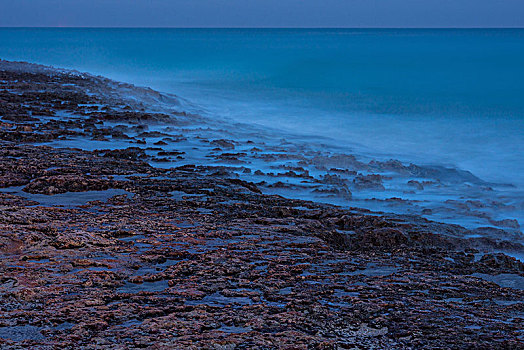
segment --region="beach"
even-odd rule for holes
[[[256,348],[367,348],[409,349],[414,348],[523,348],[524,264],[517,259],[524,250],[518,221],[491,216],[483,201],[444,199],[440,213],[461,211],[492,224],[466,227],[394,208],[412,205],[409,192],[434,187],[463,192],[463,186],[490,193],[490,184],[465,171],[442,167],[425,167],[393,160],[365,160],[350,154],[319,151],[316,142],[309,147],[290,138],[283,139],[250,125],[213,120],[185,110],[183,101],[176,96],[80,72],[25,63],[0,61],[0,276],[0,346],[5,349],[96,348],[219,349]],[[344,205],[343,200],[357,196],[363,200],[384,202],[393,210],[377,211]],[[402,188],[405,198],[376,195],[395,186]],[[421,208],[430,216],[435,209]]]
[[[436,221],[460,225],[488,237],[506,232],[522,243],[521,226],[524,221],[524,115],[523,90],[524,31],[517,29],[440,30],[390,29],[192,29],[0,28],[0,58],[78,70],[162,92],[162,101],[151,93],[139,108],[162,114],[177,114],[178,129],[171,130],[160,123],[148,126],[148,131],[135,128],[121,130],[125,135],[149,142],[144,145],[106,136],[88,143],[75,135],[46,143],[54,147],[74,147],[86,150],[140,147],[162,148],[161,152],[186,152],[178,155],[156,155],[159,150],[145,150],[156,157],[154,167],[176,167],[191,164],[206,164],[228,169],[232,176],[259,184],[264,193],[380,212],[413,215]],[[135,107],[134,94],[148,95],[129,88],[127,99],[131,109]]]

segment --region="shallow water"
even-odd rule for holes
[[[487,281],[495,283],[502,287],[509,288],[520,289],[524,289],[524,277],[514,274],[507,274],[493,275],[478,273],[473,273],[472,276],[483,279]]]
[[[0,192],[20,196],[32,201],[38,202],[40,206],[55,206],[67,208],[72,208],[84,205],[91,201],[105,201],[115,196],[122,195],[133,195],[129,192],[121,189],[112,189],[96,191],[76,192],[68,192],[51,195],[41,194],[32,194],[23,191],[24,186],[17,186],[15,187],[0,188]]]

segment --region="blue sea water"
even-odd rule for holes
[[[331,143],[358,153],[421,163],[446,165],[470,171],[484,180],[524,186],[524,29],[462,30],[259,29],[11,29],[0,29],[0,58],[33,62],[90,72],[176,94],[189,101],[207,115],[231,119],[304,135],[326,136]]]

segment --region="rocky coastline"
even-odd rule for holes
[[[159,166],[186,155],[187,149],[164,151],[163,142],[184,143],[184,127],[200,117],[179,110],[169,114],[148,110],[142,101],[178,103],[172,96],[81,73],[22,63],[0,61],[0,348],[5,349],[203,349],[524,349],[524,264],[505,252],[524,252],[524,246],[513,238],[518,227],[512,222],[502,223],[510,232],[494,228],[491,236],[479,235],[460,226],[435,222],[418,216],[387,214],[287,198],[260,190],[260,185],[231,175],[231,167],[244,167],[233,139],[201,139],[231,166],[216,166],[203,163],[178,166]],[[364,187],[382,186],[380,176],[357,175],[354,185]],[[73,137],[93,145],[92,150],[56,146]],[[99,148],[98,143],[111,139],[136,144],[125,148]],[[147,126],[168,123],[177,137],[166,136]],[[303,179],[310,175],[296,169],[283,169]],[[339,181],[335,176],[324,179],[326,183]]]

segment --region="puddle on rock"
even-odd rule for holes
[[[231,304],[250,305],[254,302],[248,297],[227,297],[218,292],[214,293],[203,298],[199,300],[187,300],[185,303],[188,305],[200,305],[205,304],[219,306],[229,305]]]
[[[162,292],[168,288],[168,281],[164,280],[159,281],[149,282],[145,282],[138,284],[132,283],[127,281],[124,286],[118,288],[116,293],[131,293],[133,294],[143,292]]]
[[[119,195],[123,195],[132,196],[132,193],[121,189],[111,189],[99,191],[73,192],[69,192],[51,195],[39,194],[33,194],[22,191],[25,186],[19,186],[15,187],[1,188],[0,192],[2,192],[16,195],[39,203],[37,206],[51,207],[54,206],[69,208],[79,207],[93,201],[100,201],[104,202],[113,197]]]
[[[21,326],[0,327],[0,338],[9,339],[14,341],[35,340],[42,340],[46,338],[41,332],[42,328],[34,326],[28,325],[24,325]]]

